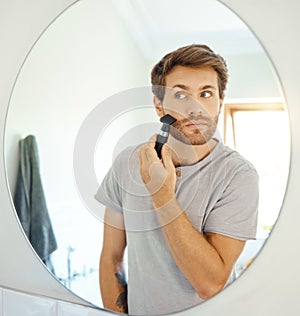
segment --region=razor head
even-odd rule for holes
[[[165,124],[171,125],[176,122],[176,119],[172,116],[168,114],[164,115],[164,116],[160,118],[160,122],[164,123]]]

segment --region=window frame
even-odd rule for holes
[[[280,99],[273,100],[275,101],[269,100],[230,100],[224,103],[223,112],[223,130],[224,144],[228,144],[227,143],[230,136],[233,142],[234,149],[236,149],[236,142],[235,129],[234,114],[240,111],[286,111],[286,105],[284,101]],[[228,126],[231,125],[230,131]],[[232,135],[229,136],[229,131]]]

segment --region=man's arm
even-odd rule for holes
[[[176,199],[175,192],[175,186],[176,180],[175,169],[171,157],[171,151],[165,144],[162,151],[162,161],[159,160],[154,150],[154,142],[150,142],[139,150],[140,171],[143,179],[151,195],[152,202],[160,220],[165,237],[175,262],[201,298],[208,299],[220,291],[224,286],[229,276],[236,261],[244,247],[245,241],[235,239],[218,234],[210,233],[202,234],[194,228],[181,208]]]
[[[198,294],[203,299],[207,299],[213,296],[223,289],[236,261],[244,247],[245,241],[235,239],[222,235],[214,233],[208,233],[202,234],[193,227],[185,214],[181,210],[176,201],[173,205],[169,205],[165,210],[159,209],[159,217],[162,223],[165,223],[166,217],[168,217],[168,223],[162,226],[163,231],[170,250],[175,261],[182,272],[190,282]],[[169,216],[174,211],[182,213],[178,216],[170,221]]]
[[[128,313],[127,298],[127,286],[124,269],[123,268],[123,261],[124,251],[126,247],[126,236],[124,228],[123,216],[117,212],[111,210],[107,208],[105,213],[103,246],[100,259],[100,286],[102,299],[104,307],[117,312]]]

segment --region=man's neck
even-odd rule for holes
[[[192,165],[202,160],[210,154],[217,145],[218,141],[214,139],[209,140],[206,144],[200,145],[191,145],[185,144],[177,140],[170,135],[168,143],[172,151],[172,159],[175,167],[187,165]]]

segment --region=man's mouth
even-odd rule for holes
[[[184,127],[196,129],[201,129],[203,127],[208,125],[208,122],[205,120],[202,120],[198,121],[190,121],[184,125]]]

